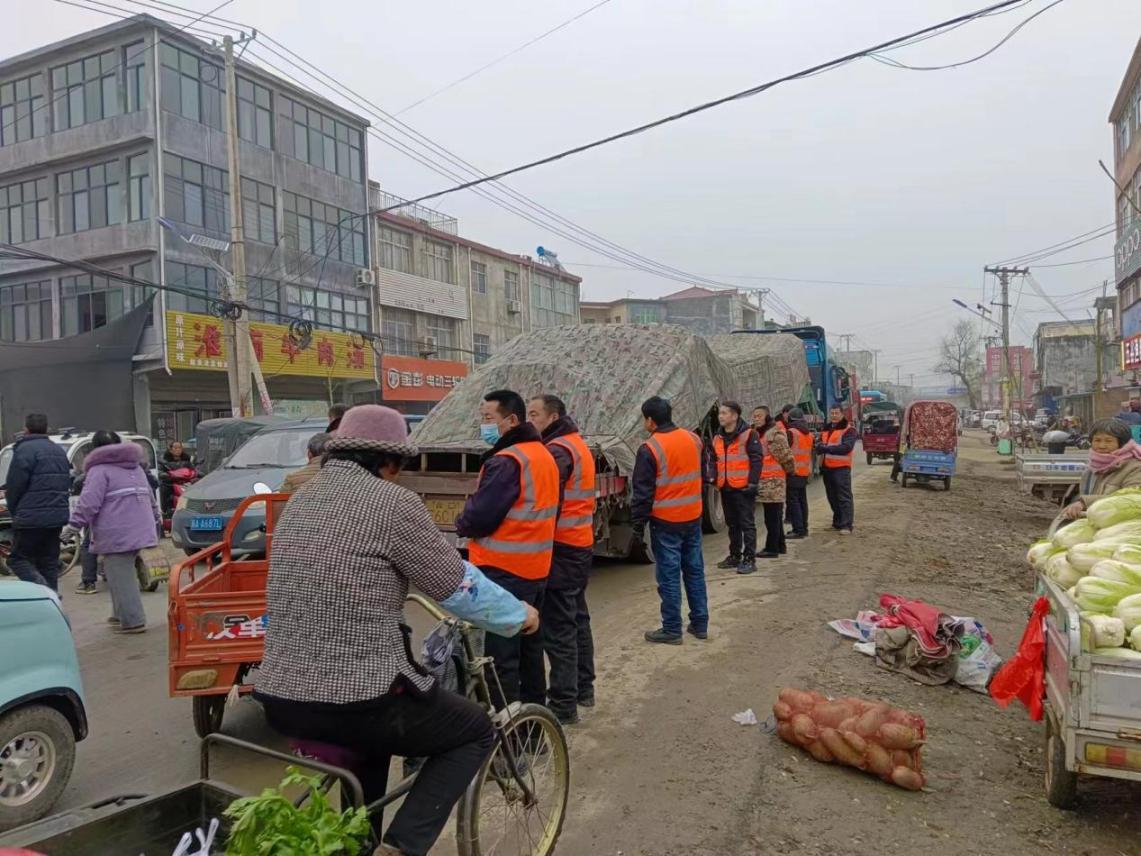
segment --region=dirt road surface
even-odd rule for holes
[[[725,536],[708,537],[705,548],[712,615],[710,640],[687,639],[680,648],[643,643],[642,631],[659,625],[652,571],[642,566],[605,564],[596,569],[590,588],[598,653],[598,705],[570,730],[573,793],[558,853],[687,856],[695,854],[965,854],[1133,856],[1141,852],[1141,786],[1106,780],[1082,780],[1080,809],[1072,813],[1052,809],[1043,798],[1043,729],[1016,706],[1003,712],[986,696],[953,687],[927,687],[878,668],[826,624],[875,606],[882,592],[924,599],[955,615],[977,617],[992,631],[1002,655],[1014,652],[1032,597],[1024,550],[1051,522],[1051,508],[1018,494],[1012,473],[978,437],[966,436],[952,491],[892,485],[885,463],[855,470],[856,535],[846,539],[824,529],[829,519],[819,485],[812,487],[813,536],[790,544],[790,555],[745,578],[712,567],[725,555]],[[81,656],[92,727],[61,808],[85,804],[113,793],[157,791],[196,778],[198,742],[191,728],[189,702],[166,697],[165,589],[145,598],[154,630],[138,638],[111,637],[104,625],[106,597],[65,596]],[[853,770],[822,765],[758,727],[739,727],[730,716],[751,707],[763,721],[783,685],[883,699],[927,717],[929,740],[923,754],[928,790],[911,794]],[[275,742],[256,704],[245,700],[226,716],[225,732],[257,742]],[[248,789],[273,783],[278,771],[233,755],[223,757],[222,777]]]

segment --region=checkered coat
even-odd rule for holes
[[[377,478],[355,463],[331,459],[288,503],[274,530],[267,587],[267,628],[263,659],[256,684],[258,694],[306,702],[347,703],[375,699],[387,693],[401,674],[420,690],[430,689],[433,680],[412,657],[402,608],[411,583],[433,600],[443,600],[455,592],[465,576],[460,556],[444,539],[418,495],[397,484]]]

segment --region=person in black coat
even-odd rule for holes
[[[15,445],[4,488],[14,531],[10,566],[14,574],[24,581],[38,583],[56,591],[59,566],[60,532],[68,522],[70,512],[68,496],[71,485],[71,468],[65,450],[48,437],[48,420],[44,414],[29,414],[25,423],[25,434]]]
[[[852,489],[851,474],[853,450],[858,438],[856,431],[849,424],[841,408],[832,406],[829,413],[830,422],[825,425],[816,447],[817,456],[823,456],[822,476],[827,497],[833,513],[832,527],[842,535],[850,535],[854,526],[854,501]]]

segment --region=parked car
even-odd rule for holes
[[[1002,417],[1002,412],[998,410],[988,410],[983,413],[980,422],[980,427],[986,431],[995,427]]]
[[[21,653],[0,658],[0,831],[37,820],[49,812],[68,784],[76,757],[76,743],[86,737],[88,729],[79,667],[71,632],[57,596],[43,585],[18,581],[0,581],[0,651]]]
[[[307,464],[307,444],[312,435],[323,432],[328,422],[324,418],[290,421],[268,425],[250,437],[216,469],[188,488],[180,498],[172,519],[171,536],[174,544],[189,555],[218,542],[233,513],[244,498],[259,493],[273,493],[280,489],[287,474]],[[235,533],[232,542],[248,553],[261,553],[264,547],[264,516],[251,509],[240,520],[241,531]]]

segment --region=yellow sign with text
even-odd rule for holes
[[[282,325],[250,322],[250,335],[254,353],[265,378],[281,375],[294,376],[375,379],[375,354],[369,344],[350,334],[325,331],[315,327],[308,347],[301,349],[290,337],[288,328]],[[172,370],[226,371],[228,366],[227,346],[223,332],[223,320],[212,316],[168,310],[166,314],[166,336],[168,364]]]

